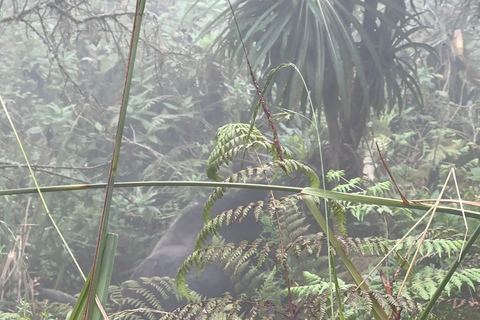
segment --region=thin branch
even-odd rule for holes
[[[62,8],[57,5],[57,0],[54,0],[49,2],[43,3],[39,1],[30,7],[17,14],[13,14],[2,19],[0,23],[5,23],[17,21],[21,21],[24,17],[32,13],[37,12],[42,9],[51,8],[55,10],[62,15],[66,17],[71,21],[78,25],[83,24],[95,20],[101,20],[112,19],[116,20],[118,17],[125,16],[134,16],[136,12],[127,12],[117,13],[101,14],[92,16],[82,19],[75,18],[70,12]]]

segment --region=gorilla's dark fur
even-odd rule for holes
[[[203,226],[202,210],[207,199],[206,197],[198,200],[183,209],[164,235],[154,248],[152,252],[133,272],[132,279],[137,279],[141,277],[166,276],[174,278],[180,266],[192,251],[198,234]],[[229,277],[224,275],[223,271],[212,265],[202,271],[201,275],[197,278],[195,270],[191,271],[187,278],[188,287],[206,297],[221,297],[224,292],[234,292],[234,287],[230,282]],[[266,191],[241,189],[230,191],[214,204],[212,212],[213,218],[222,212],[265,199],[267,195]],[[232,242],[237,243],[243,240],[252,241],[258,237],[262,229],[261,224],[256,222],[252,213],[241,222],[230,226],[224,226],[220,234],[224,237],[226,243]],[[167,300],[163,306],[167,311],[180,306],[174,297]]]

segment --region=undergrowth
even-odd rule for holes
[[[117,287],[112,288],[112,299],[117,306],[126,305],[133,306],[135,310],[125,310],[114,314],[113,319],[211,319],[217,317],[255,319],[288,319],[288,306],[287,295],[290,288],[296,319],[325,319],[338,317],[340,310],[345,319],[370,319],[374,298],[386,312],[394,310],[404,318],[415,317],[431,297],[446,273],[444,261],[454,259],[463,245],[462,235],[443,228],[429,230],[420,252],[420,257],[414,262],[416,267],[407,284],[407,288],[399,297],[395,293],[399,288],[398,281],[388,282],[405,273],[411,251],[418,241],[418,236],[408,236],[392,251],[398,240],[383,237],[348,237],[347,216],[351,215],[361,220],[372,215],[388,216],[401,215],[411,219],[413,214],[407,209],[394,210],[378,205],[361,205],[346,201],[329,201],[329,214],[333,215],[338,232],[335,236],[354,263],[357,259],[367,261],[367,266],[373,264],[392,250],[391,254],[368,281],[371,290],[360,290],[350,280],[340,262],[335,258],[337,267],[336,271],[339,295],[331,295],[332,285],[328,279],[327,258],[327,236],[307,225],[313,221],[305,212],[301,196],[293,194],[286,197],[253,203],[226,211],[215,217],[210,216],[212,206],[229,189],[217,188],[207,201],[204,211],[205,225],[199,233],[195,250],[185,261],[179,270],[176,279],[162,278],[143,279],[126,283],[128,295]],[[272,153],[272,144],[258,130],[249,136],[245,125],[224,126],[217,136],[217,151],[211,158],[210,175],[218,177],[217,172],[221,165],[233,161],[235,156],[241,152]],[[243,294],[226,293],[223,297],[200,300],[200,296],[187,289],[186,274],[193,268],[199,270],[214,263],[229,274],[238,291]],[[274,160],[256,168],[246,168],[225,179],[229,182],[250,181],[283,181],[296,170],[304,173],[311,185],[319,185],[319,180],[311,169],[293,159]],[[220,241],[208,244],[207,239],[212,234],[218,236],[222,228],[226,233],[231,225],[239,223],[250,214],[263,223],[264,231],[261,236],[252,242],[224,243]],[[480,268],[460,268],[442,293],[445,298],[454,297],[467,287],[475,291],[475,282],[480,281]],[[362,190],[364,182],[360,179],[354,179],[335,186],[336,191],[382,196],[389,192],[391,186],[387,181]],[[163,298],[175,299],[178,294],[185,295],[191,299],[190,303],[170,313],[161,312]],[[328,179],[342,181],[342,172],[329,172]]]

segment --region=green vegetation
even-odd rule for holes
[[[234,2],[165,0],[150,3],[146,2],[44,1],[33,3],[15,0],[0,3],[0,94],[4,111],[0,119],[0,211],[0,319],[81,319],[89,307],[89,319],[103,319],[100,301],[109,319],[418,319],[472,319],[479,312],[480,248],[476,241],[480,233],[480,169],[479,156],[480,136],[479,3],[470,0],[438,1],[371,0],[300,1],[240,0]],[[175,278],[159,277],[130,280],[130,274],[150,252],[184,206],[203,195],[209,195],[203,211],[204,226]],[[238,292],[207,300],[188,286],[188,272],[212,266],[226,270]],[[252,182],[288,195],[273,193],[268,198],[211,216],[216,202],[237,186],[251,187]],[[254,241],[227,242],[220,236],[253,215],[263,230]],[[44,288],[78,297],[75,308],[41,295]],[[166,298],[189,297],[190,303],[170,313],[163,310]]]

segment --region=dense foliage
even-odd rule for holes
[[[280,185],[315,185],[327,168],[347,169],[347,177],[339,171],[324,174],[335,191],[398,198],[397,189],[387,182],[389,179],[376,151],[376,142],[399,188],[408,199],[436,199],[450,170],[454,168],[462,200],[480,201],[478,3],[466,0],[413,2],[414,8],[402,1],[337,1],[337,8],[328,8],[329,19],[323,22],[317,7],[327,6],[331,1],[238,1],[234,3],[240,29],[261,86],[267,82],[269,70],[291,61],[299,68],[285,67],[275,71],[264,94],[274,115],[286,159],[279,160],[265,118],[259,114],[255,130],[249,133],[249,125],[223,126],[249,121],[257,100],[228,4],[210,0],[197,2],[178,0],[147,3],[123,140],[117,181],[180,180],[198,181],[227,176],[232,182],[264,179],[263,173]],[[32,163],[40,185],[105,183],[115,135],[118,106],[124,79],[134,4],[125,2],[20,1],[0,2],[0,91]],[[421,230],[409,235],[368,282],[371,291],[356,291],[339,257],[329,260],[327,234],[305,224],[316,224],[298,197],[234,213],[255,214],[263,210],[270,218],[262,218],[264,233],[255,243],[202,248],[182,266],[187,269],[215,262],[222,255],[224,265],[247,295],[237,299],[209,300],[207,303],[197,302],[176,312],[184,319],[203,312],[244,316],[246,305],[252,317],[280,317],[292,311],[285,307],[286,279],[301,317],[368,318],[374,302],[403,317],[418,315],[461,250],[466,226],[461,216],[436,214],[402,296],[395,298],[407,268],[406,257],[413,252]],[[0,316],[13,319],[53,319],[69,311],[65,305],[41,303],[34,298],[44,287],[74,295],[80,291],[83,282],[45,214],[36,194],[12,194],[2,197],[0,218]],[[182,187],[138,187],[115,190],[109,229],[120,235],[109,310],[120,317],[126,316],[117,307],[124,300],[122,285],[168,227],[176,213],[190,201],[211,191]],[[330,201],[328,211],[336,221],[335,230],[338,240],[364,277],[425,212],[338,201]],[[103,198],[103,189],[48,193],[47,205],[85,273],[90,270]],[[433,310],[440,319],[467,319],[478,310],[480,299],[475,291],[480,280],[478,246],[473,246],[441,296],[441,303]],[[2,114],[1,133],[0,185],[2,190],[32,187],[32,180],[21,157],[12,129]],[[149,289],[154,292],[176,292],[171,279],[147,279]],[[202,240],[233,217],[230,211],[213,220],[202,231]],[[127,282],[123,286],[141,296],[152,297],[141,282]],[[456,184],[449,183],[443,197],[457,200]],[[336,37],[329,47],[321,45],[327,36]],[[332,270],[338,292],[330,292]],[[476,220],[466,220],[471,232],[479,223]],[[272,208],[282,208],[277,222]],[[257,170],[238,165],[242,159]],[[375,65],[382,64],[381,73],[374,75]],[[316,110],[307,101],[310,93]],[[351,179],[354,171],[364,177]]]

